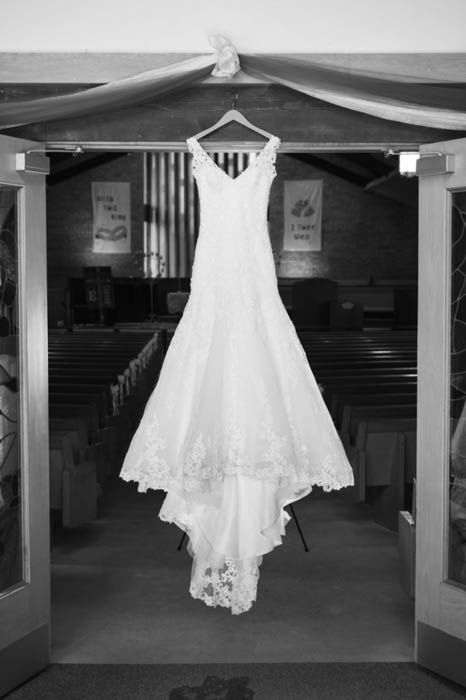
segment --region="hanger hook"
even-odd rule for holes
[[[232,102],[232,109],[236,109],[236,107],[238,99],[238,94],[237,90],[234,94]]]

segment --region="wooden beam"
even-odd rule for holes
[[[324,157],[311,154],[294,154],[293,157],[297,160],[301,161],[328,173],[343,179],[351,183],[361,187],[365,187],[369,181],[368,178],[354,172],[346,169],[329,161]]]
[[[128,77],[135,74],[198,55],[191,53],[165,53],[75,52],[71,53],[63,52],[0,52],[0,83],[84,83],[97,84]],[[322,65],[343,69],[349,73],[362,71],[414,82],[464,82],[466,73],[466,53],[374,53],[336,53],[330,54],[310,53],[308,54],[279,54],[283,56],[303,58]],[[205,84],[238,84],[263,82],[250,77],[241,72],[232,79],[208,78]]]
[[[93,154],[70,156],[64,159],[60,159],[59,163],[53,164],[53,159],[51,170],[47,180],[48,186],[57,184],[77,175],[105,164],[113,160],[125,157],[126,153],[104,153],[97,155]]]
[[[338,151],[384,151],[390,149],[416,149],[420,144],[463,137],[466,132],[425,128],[381,119],[326,103],[280,85],[245,85],[236,89],[239,95],[238,106],[250,120],[282,138],[281,152]],[[186,150],[186,138],[212,124],[231,106],[232,86],[193,87],[124,109],[21,127],[3,132],[56,146],[81,145],[87,150]],[[241,126],[232,124],[204,139],[203,144],[207,150],[249,150],[263,147],[263,140]],[[74,89],[71,85],[18,86],[2,84],[3,100],[38,96],[51,90],[56,94]]]
[[[353,154],[347,154],[343,157],[353,164],[360,166],[376,177],[381,177],[390,173],[393,169],[393,165],[388,162],[383,156],[369,153],[355,153]]]
[[[343,179],[362,188],[369,194],[382,197],[389,200],[415,208],[417,207],[417,179],[409,179],[401,177],[397,169],[390,169],[388,173],[376,180],[374,180],[346,168],[342,167],[340,163],[331,162],[334,155],[330,154],[326,157],[321,154],[317,156],[313,154],[296,154],[293,157],[321,170],[335,176]]]

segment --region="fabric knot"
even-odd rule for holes
[[[227,38],[221,35],[211,35],[209,38],[209,42],[216,51],[217,53],[217,62],[211,74],[216,77],[225,77],[232,78],[240,69],[240,65],[238,55],[236,50],[231,44]]]

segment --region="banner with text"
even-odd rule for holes
[[[130,198],[130,183],[118,182],[92,182],[93,231],[93,251],[104,253],[131,253],[131,221]]]
[[[321,251],[321,246],[322,194],[323,180],[293,180],[284,182],[284,242],[283,249],[290,251]]]

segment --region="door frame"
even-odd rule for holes
[[[17,277],[19,344],[17,351],[19,385],[18,396],[19,405],[18,458],[21,486],[20,531],[22,569],[20,581],[0,593],[0,609],[2,617],[0,628],[0,696],[43,668],[49,661],[50,637],[50,557],[49,512],[44,506],[49,503],[48,438],[48,364],[46,258],[45,179],[48,170],[48,159],[41,156],[27,157],[27,149],[37,147],[36,143],[2,135],[0,139],[1,184],[13,187],[18,190],[17,203]]]
[[[67,141],[49,141],[41,147],[31,147],[32,151],[42,152],[63,149],[72,151],[79,146],[87,150],[136,152],[141,151],[164,151],[168,150],[183,151],[187,149],[184,141],[142,142],[121,141],[117,142],[91,142],[87,143]],[[281,149],[281,153],[306,152],[333,152],[387,151],[387,143],[340,144],[342,143],[323,144],[312,142],[284,142]],[[260,145],[256,142],[247,143],[236,141],[227,142],[223,140],[218,142],[212,142],[206,145],[206,150],[220,150],[226,148],[237,151],[249,150]],[[417,150],[422,144],[417,142],[410,145],[405,143],[399,144],[399,148],[405,150]],[[418,275],[419,289],[419,296],[421,295],[420,280]],[[48,564],[48,574],[51,566]],[[397,148],[397,144],[391,145]],[[47,338],[44,342],[46,347]]]
[[[417,446],[417,501],[429,504],[429,508],[417,508],[416,556],[417,560],[416,591],[416,661],[435,672],[466,686],[466,586],[448,579],[449,533],[450,419],[451,269],[452,260],[451,227],[451,193],[457,190],[466,190],[466,138],[422,145],[420,149],[421,160],[440,161],[439,170],[422,175],[424,168],[418,168],[420,177],[419,196],[419,255],[418,385]],[[450,162],[436,154],[451,154]]]

